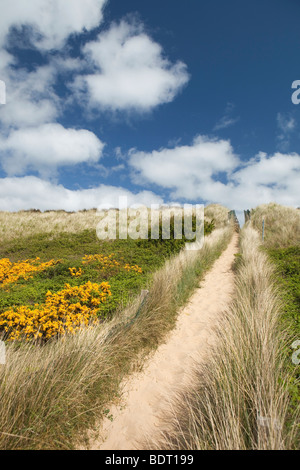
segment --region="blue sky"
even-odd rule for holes
[[[128,196],[128,203],[220,203],[238,211],[273,201],[299,207],[300,136],[299,121],[300,106],[292,102],[292,94],[298,98],[298,86],[292,90],[292,83],[299,79],[300,33],[299,25],[300,5],[299,0],[218,0],[202,1],[154,0],[150,2],[130,0],[1,0],[0,23],[0,79],[6,84],[6,104],[0,105],[0,210],[12,211],[31,208],[75,210],[94,207],[116,207],[120,196]]]

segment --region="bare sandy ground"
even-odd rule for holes
[[[161,345],[147,361],[142,371],[132,375],[122,385],[122,397],[119,404],[110,407],[109,418],[105,418],[99,433],[99,437],[90,444],[90,449],[109,450],[140,450],[142,446],[141,441],[154,437],[156,432],[160,427],[160,417],[176,392],[189,384],[190,376],[195,362],[204,361],[215,339],[213,329],[225,308],[230,302],[234,287],[234,275],[231,268],[234,256],[238,249],[238,237],[236,233],[228,247],[214,264],[190,299],[189,303],[181,311],[175,328],[166,339],[166,343]]]

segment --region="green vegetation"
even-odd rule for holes
[[[28,238],[23,231],[20,237],[7,237],[0,250],[0,259],[8,257],[14,262],[39,256],[41,261],[53,259],[61,261],[44,271],[35,273],[33,277],[25,281],[22,277],[14,284],[9,284],[1,293],[2,308],[11,303],[17,305],[41,301],[45,292],[49,289],[56,293],[66,281],[72,285],[80,285],[88,280],[93,282],[108,281],[111,287],[112,299],[107,302],[107,318],[89,328],[83,328],[75,334],[67,334],[64,338],[56,337],[39,347],[33,342],[7,342],[6,366],[0,366],[0,449],[69,449],[83,442],[87,436],[86,432],[98,427],[102,417],[107,415],[110,401],[118,396],[120,383],[125,375],[142,366],[145,356],[162,342],[167,332],[174,326],[179,308],[191,293],[201,277],[227,245],[232,233],[232,227],[215,231],[199,252],[182,250],[185,240],[133,240],[99,241],[91,228],[79,232],[68,230],[43,233],[27,224]],[[83,256],[99,254],[109,258],[111,254],[121,265],[138,266],[142,271],[114,269],[111,265],[100,272],[96,262],[83,264]],[[45,214],[29,214],[35,217],[36,227],[42,227]],[[138,295],[143,286],[150,291],[143,304]],[[215,226],[210,220],[206,220],[206,231],[211,232]],[[66,220],[73,215],[61,214],[62,222],[67,229]],[[9,232],[9,217],[5,215],[7,235]],[[74,219],[81,217],[82,227],[84,214],[74,214]],[[15,226],[19,223],[16,217],[10,217]],[[69,268],[75,268],[73,274],[82,271],[80,275],[72,275]]]
[[[300,340],[300,246],[293,246],[283,249],[268,249],[267,252],[277,269],[275,275],[277,283],[280,289],[279,294],[282,301],[282,320],[283,328],[288,328],[290,332],[290,345],[296,340]],[[290,371],[291,374],[289,387],[291,399],[291,407],[290,412],[292,416],[294,411],[300,407],[300,368],[293,364],[291,360],[292,351],[290,347],[286,347],[286,366]]]
[[[277,268],[277,279],[281,288],[281,296],[283,300],[283,320],[289,323],[289,325],[295,334],[300,335],[300,246],[293,246],[283,249],[269,249],[267,252]]]
[[[89,281],[99,283],[108,280],[113,294],[105,306],[105,313],[110,314],[120,305],[125,305],[131,297],[139,292],[142,287],[146,285],[153,272],[160,267],[172,253],[176,254],[182,248],[182,240],[176,240],[172,245],[165,243],[152,243],[147,242],[142,245],[136,240],[117,240],[109,242],[99,241],[94,230],[87,230],[78,234],[68,233],[61,233],[50,239],[48,234],[37,234],[28,239],[13,240],[0,248],[0,258],[9,257],[11,261],[15,261],[34,258],[38,255],[43,262],[51,259],[60,260],[56,265],[42,272],[36,274],[29,280],[20,280],[16,283],[10,285],[8,289],[0,289],[0,312],[12,306],[27,305],[43,302],[46,294],[49,290],[53,292],[59,291],[67,282],[72,286],[81,285]],[[126,271],[109,266],[103,269],[99,263],[95,262],[83,265],[82,260],[85,255],[101,254],[107,257],[114,253],[114,258],[122,265],[138,265],[142,270],[142,275],[133,271]],[[69,268],[83,269],[80,277],[72,276]]]
[[[98,239],[95,230],[85,230],[79,233],[56,233],[51,236],[46,233],[33,234],[30,238],[13,239],[2,245],[0,249],[0,258],[9,258],[11,262],[39,257],[43,263],[51,259],[60,261],[45,271],[37,273],[28,280],[21,279],[5,288],[0,288],[0,313],[13,306],[31,305],[44,303],[47,291],[56,292],[63,288],[66,283],[72,286],[79,286],[91,281],[95,283],[109,282],[112,294],[102,308],[102,317],[111,316],[118,307],[122,307],[149,282],[153,273],[163,265],[166,259],[180,251],[188,240],[183,236],[182,240],[174,239],[174,220],[171,219],[171,238],[163,240],[161,227],[159,240],[122,240],[102,241]],[[112,265],[103,266],[98,261],[83,264],[82,260],[85,255],[100,254],[104,257],[112,257],[120,266]],[[211,233],[214,228],[214,221],[205,221],[205,235]],[[81,269],[82,273],[80,276],[72,276],[70,272],[71,268]],[[141,267],[141,273],[131,269],[120,269],[126,265]],[[193,226],[195,230],[195,219]]]
[[[262,205],[252,211],[252,222],[256,229],[261,230],[262,219],[265,219],[265,241],[263,245],[263,249],[268,256],[276,269],[274,276],[275,283],[278,289],[281,302],[281,329],[289,331],[289,338],[288,343],[285,348],[285,366],[289,373],[289,389],[291,401],[290,408],[290,425],[292,425],[295,413],[300,408],[300,368],[291,361],[292,352],[291,345],[294,341],[300,339],[300,210],[271,203],[272,204]]]

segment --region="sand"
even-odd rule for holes
[[[166,341],[149,357],[144,366],[142,372],[137,372],[126,379],[121,386],[122,395],[119,403],[110,407],[109,418],[105,418],[99,430],[99,437],[91,442],[89,448],[96,450],[142,450],[142,442],[150,438],[155,438],[155,434],[160,427],[161,417],[177,391],[189,385],[191,373],[196,362],[204,361],[216,339],[214,329],[220,317],[230,302],[234,288],[234,275],[231,267],[234,260],[234,255],[238,250],[238,235],[235,234],[229,245],[207,274],[186,305],[179,314],[175,329],[167,336]]]

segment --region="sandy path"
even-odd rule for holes
[[[216,324],[220,315],[230,301],[233,290],[234,277],[231,267],[237,249],[238,237],[236,233],[227,248],[213,266],[190,299],[189,303],[183,308],[178,318],[176,327],[168,336],[165,344],[161,345],[147,361],[142,371],[132,375],[123,383],[122,392],[122,404],[110,406],[110,413],[112,420],[105,418],[99,435],[104,437],[105,441],[100,437],[92,442],[90,449],[113,450],[136,450],[141,449],[140,441],[147,436],[153,436],[160,425],[160,416],[163,412],[167,402],[178,389],[188,384],[191,371],[196,359],[198,361],[204,360],[214,340],[213,328]]]

